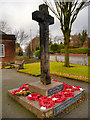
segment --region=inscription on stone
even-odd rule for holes
[[[74,97],[67,100],[55,107],[54,108],[54,115],[56,115],[60,113],[65,109],[70,106],[82,97],[82,92],[80,92],[80,93],[74,96]]]
[[[48,89],[47,94],[47,96],[49,96],[54,94],[60,91],[64,88],[64,85],[62,84],[53,88]]]

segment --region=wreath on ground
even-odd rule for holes
[[[68,98],[62,93],[57,93],[55,94],[51,97],[54,102],[56,103],[60,103],[66,100]]]
[[[22,87],[21,87],[18,89],[13,91],[12,94],[13,95],[19,95],[17,96],[24,95],[25,96],[31,93],[29,90],[29,83],[24,84]]]
[[[27,99],[29,100],[33,100],[34,101],[39,100],[39,98],[41,98],[40,94],[36,93],[30,93],[32,94],[28,95]]]
[[[46,109],[51,108],[55,106],[55,104],[52,100],[52,99],[46,96],[43,96],[43,97],[39,99],[39,104],[41,108],[42,109]]]

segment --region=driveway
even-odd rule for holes
[[[16,88],[21,86],[25,83],[30,82],[28,83],[34,82],[41,79],[39,78],[41,77],[33,77],[23,74],[16,72],[16,70],[4,69],[2,71],[2,118],[36,118],[36,116],[32,113],[27,110],[11,98],[8,96],[7,91],[10,89]],[[78,108],[76,108],[71,112],[67,114],[64,116],[62,117],[67,118],[88,118],[88,101],[86,100],[81,104],[80,104]],[[85,89],[88,94],[88,84],[86,83],[70,80],[66,79],[61,79],[52,77],[55,79],[60,80],[66,83],[73,85],[78,85]],[[1,85],[1,81],[0,79],[0,83]],[[88,97],[88,96],[89,95],[85,96]]]

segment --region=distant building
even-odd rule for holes
[[[77,35],[72,35],[70,41],[69,45],[72,46],[78,46],[78,48],[81,44],[80,40],[79,40]]]
[[[16,41],[15,35],[7,34],[1,31],[0,32],[0,61],[4,62],[9,61],[13,61],[15,58],[15,39]]]
[[[63,37],[57,36],[55,38],[54,36],[53,45],[55,43],[59,44],[63,43],[64,45],[64,41]]]
[[[29,44],[29,45],[31,49],[31,51],[35,51],[36,47],[39,46],[40,48],[40,38],[36,36],[36,37],[31,40]]]
[[[72,35],[70,41],[69,45],[72,46],[76,46],[81,47],[81,41],[79,40],[77,35]],[[86,39],[83,45],[83,47],[88,47],[88,39],[90,38],[86,37]]]

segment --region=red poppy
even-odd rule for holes
[[[54,102],[56,103],[60,103],[66,100],[67,97],[62,93],[57,93],[55,94],[51,97]]]
[[[52,100],[52,99],[46,96],[43,97],[39,99],[39,103],[40,107],[45,107],[47,110],[47,108],[51,108],[55,106],[55,104]]]
[[[28,95],[27,99],[29,100],[33,100],[34,101],[38,100],[40,100],[38,99],[42,97],[37,93],[30,93],[32,94]]]

